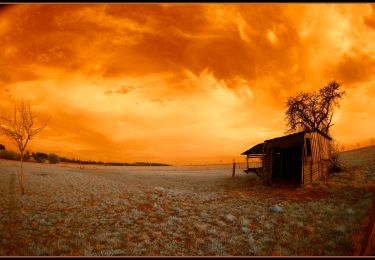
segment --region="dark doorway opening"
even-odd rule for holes
[[[294,146],[285,148],[277,148],[273,151],[272,156],[272,180],[278,182],[294,184],[301,184],[302,168],[302,146],[298,145]]]

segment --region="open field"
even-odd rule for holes
[[[344,152],[341,157],[348,168],[346,172],[334,174],[326,181],[301,188],[263,186],[257,176],[245,174],[238,168],[235,178],[231,177],[231,166],[116,167],[112,166],[86,166],[83,170],[76,165],[61,164],[57,165],[26,163],[26,195],[22,197],[19,191],[17,174],[18,162],[0,160],[0,255],[351,255],[357,253],[373,202],[371,188],[375,186],[375,150],[373,146],[365,151]],[[277,204],[282,208],[282,212],[275,212],[271,209]]]

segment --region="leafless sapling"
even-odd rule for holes
[[[18,104],[15,104],[13,116],[8,117],[1,116],[0,133],[4,135],[10,139],[14,143],[18,149],[20,153],[20,162],[19,181],[22,195],[24,195],[24,176],[23,167],[24,153],[27,146],[30,141],[40,132],[46,127],[47,121],[40,127],[35,127],[34,122],[37,116],[36,114],[32,112],[30,107],[30,103],[27,104],[23,101]]]

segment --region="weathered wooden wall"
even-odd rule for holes
[[[289,147],[301,144],[303,148],[302,155],[302,177],[301,184],[307,184],[319,179],[324,178],[328,175],[328,171],[330,155],[330,140],[316,132],[305,132],[298,135],[284,139],[272,140],[265,142],[263,153],[264,155],[262,163],[263,171],[262,176],[264,183],[270,183],[272,176],[272,153],[276,147],[283,148]],[[306,138],[310,138],[311,150],[311,156],[306,156]]]
[[[314,162],[318,162],[325,159],[325,160],[329,160],[330,158],[330,140],[321,135],[316,132],[310,132],[312,133],[307,133],[306,136],[307,137],[311,136],[312,141],[312,153]]]
[[[303,184],[307,184],[317,180],[323,178],[327,177],[328,173],[329,162],[330,156],[330,140],[321,135],[316,132],[305,133],[305,139],[310,137],[311,149],[311,156],[306,156],[306,139],[304,143],[303,162]]]

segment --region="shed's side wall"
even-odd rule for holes
[[[318,162],[322,160],[329,160],[330,158],[330,140],[321,135],[316,132],[311,132],[313,133],[310,133],[312,141],[312,150],[313,160],[314,162]]]
[[[319,179],[324,178],[328,175],[328,171],[330,155],[330,140],[321,135],[316,132],[307,133],[305,137],[310,138],[311,142],[311,157],[304,156],[304,173],[303,184],[307,184]]]

